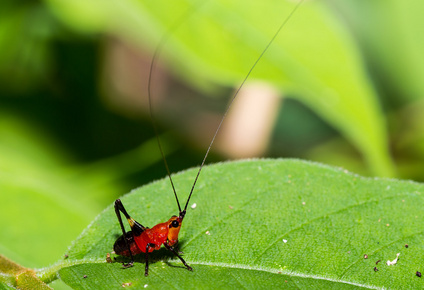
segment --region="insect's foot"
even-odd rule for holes
[[[133,266],[134,262],[130,261],[132,262],[126,263],[122,263],[124,269],[125,268],[129,268]]]
[[[186,266],[189,271],[193,271],[193,268],[187,265]]]
[[[145,277],[149,276],[148,275],[148,272],[145,272]]]

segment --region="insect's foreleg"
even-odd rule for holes
[[[193,271],[192,267],[189,266],[185,261],[177,252],[174,248],[170,246],[166,243],[164,243],[164,246],[169,250],[173,252],[181,261],[186,267],[189,271]]]
[[[150,248],[156,246],[153,244],[149,243],[146,245],[145,260],[145,276],[148,276],[148,262],[149,250]]]

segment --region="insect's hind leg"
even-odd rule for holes
[[[181,261],[184,265],[189,271],[193,271],[192,267],[189,266],[185,261],[177,252],[174,248],[170,246],[166,243],[164,243],[164,246],[169,250],[175,254]]]
[[[130,246],[126,238],[127,234],[125,230],[125,228],[123,224],[120,212],[122,212],[127,219],[127,220],[131,220],[131,218],[128,214],[119,198],[117,199],[114,204],[115,212],[117,216],[123,235],[126,246],[130,255],[130,259],[131,259],[129,263],[123,263],[123,268],[132,267],[134,262],[134,258],[130,248]]]

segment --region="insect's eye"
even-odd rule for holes
[[[176,228],[179,227],[179,222],[177,220],[173,220],[175,221],[172,221],[171,226]]]

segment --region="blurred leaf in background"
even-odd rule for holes
[[[146,95],[150,61],[162,35],[172,27],[176,27],[163,48],[152,80],[155,114],[162,131],[174,130],[174,134],[165,133],[162,140],[173,172],[199,164],[212,135],[218,124],[232,91],[238,86],[277,28],[293,9],[294,2],[273,0],[251,3],[240,1],[166,1],[116,0],[106,1],[46,0],[42,1],[3,1],[0,5],[0,187],[6,210],[2,213],[0,250],[12,259],[29,267],[40,267],[58,260],[69,244],[97,213],[114,199],[137,186],[165,175],[147,114]],[[422,41],[420,37],[422,2],[388,1],[305,1],[253,72],[250,80],[267,84],[249,106],[249,118],[261,115],[270,117],[258,131],[270,131],[261,138],[249,138],[245,143],[261,142],[267,150],[253,156],[285,156],[307,158],[341,166],[365,175],[394,176],[423,180],[424,143],[422,112]],[[233,122],[231,116],[247,109],[237,104],[224,124]],[[278,97],[267,103],[262,93],[270,91]],[[234,131],[249,131],[250,126],[242,122]],[[218,140],[217,147],[221,154],[228,146]],[[227,157],[238,150],[228,148]],[[209,161],[220,160],[216,154]]]
[[[322,2],[309,2],[302,6],[303,17],[295,17],[288,25],[253,73],[252,78],[266,80],[274,85],[287,96],[297,99],[309,107],[324,120],[340,132],[359,151],[371,173],[383,176],[394,176],[394,167],[388,149],[386,125],[376,94],[365,72],[361,56],[352,37]],[[246,74],[256,57],[261,52],[277,26],[293,9],[295,3],[280,1],[270,1],[241,6],[239,1],[215,1],[203,4],[193,16],[189,15],[179,29],[174,31],[165,51],[167,59],[174,65],[172,69],[179,77],[200,89],[207,89],[214,83],[223,86],[235,86]],[[96,1],[74,2],[50,0],[53,10],[64,20],[75,28],[85,31],[97,31],[110,33],[130,44],[138,46],[154,31],[158,35],[158,26],[162,32],[172,26],[174,20],[193,4],[189,1],[180,1],[178,4],[136,1],[119,2],[111,1],[100,11],[93,13],[87,13],[95,9]],[[268,15],[265,20],[257,15]],[[135,14],[127,14],[131,10]],[[118,17],[124,13],[126,17]]]
[[[329,1],[338,15],[354,34],[365,58],[369,74],[379,93],[379,100],[387,113],[385,117],[389,120],[390,145],[397,164],[399,177],[424,181],[424,123],[422,118],[424,94],[424,85],[422,81],[424,74],[424,60],[422,56],[424,45],[423,34],[424,21],[421,15],[424,3],[418,0],[407,1],[391,0],[387,1],[380,0],[376,1]]]
[[[33,89],[39,87],[44,81],[51,68],[52,54],[51,40],[57,32],[55,27],[57,23],[54,19],[48,8],[40,1],[15,1],[5,0],[0,3],[0,45],[1,49],[0,60],[0,79],[3,91],[27,93]]]

